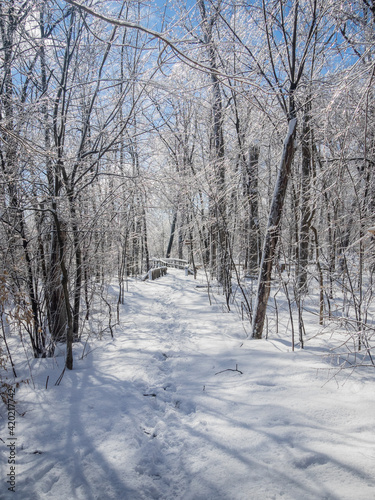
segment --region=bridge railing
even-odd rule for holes
[[[179,269],[184,269],[188,266],[188,262],[187,260],[172,258],[153,258],[149,260],[151,260],[153,269],[154,268],[161,267],[171,267]]]
[[[194,274],[192,270],[189,268],[189,264],[187,260],[172,258],[156,258],[154,257],[150,259],[151,267],[147,274],[141,279],[144,281],[148,279],[153,280],[165,275],[167,272],[167,268],[171,267],[183,270],[185,271],[185,275]]]

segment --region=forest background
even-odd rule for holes
[[[374,47],[375,1],[297,0],[165,2],[105,1],[3,0],[0,5],[0,235],[1,361],[10,370],[13,364],[8,338],[18,334],[34,357],[51,357],[58,342],[67,343],[66,368],[73,369],[72,344],[84,336],[93,304],[114,276],[118,282],[117,315],[124,298],[127,276],[145,276],[158,257],[186,259],[192,272],[204,271],[208,282],[218,283],[228,309],[236,307],[249,326],[248,333],[256,339],[268,335],[267,313],[277,314],[277,302],[268,301],[272,283],[277,283],[290,308],[292,344],[304,345],[304,313],[313,311],[320,326],[335,324],[345,332],[343,340],[355,363],[372,364],[374,250],[371,241],[375,210]],[[113,304],[107,304],[110,331],[116,314]]]

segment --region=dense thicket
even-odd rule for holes
[[[198,0],[196,4],[146,4],[135,1],[89,1],[82,10],[77,3],[54,0],[4,0],[0,5],[0,224],[0,275],[3,349],[8,336],[16,331],[25,332],[35,357],[50,356],[57,342],[67,342],[67,368],[73,367],[72,343],[80,338],[89,318],[94,297],[104,295],[104,285],[114,278],[119,282],[119,303],[124,302],[124,282],[127,275],[142,275],[151,267],[151,256],[187,258],[194,270],[198,264],[221,285],[229,309],[237,288],[243,313],[252,324],[253,337],[263,337],[271,280],[276,276],[291,306],[293,336],[295,323],[301,346],[304,341],[304,303],[317,292],[315,304],[319,323],[337,318],[344,321],[357,349],[371,351],[374,254],[369,230],[375,225],[375,119],[374,78],[375,5],[373,0],[341,1],[262,1],[243,2]]]

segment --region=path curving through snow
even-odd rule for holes
[[[3,478],[0,499],[55,500],[145,500],[152,499],[175,500],[303,500],[368,500],[375,497],[375,445],[374,430],[375,416],[374,375],[370,372],[355,372],[345,384],[328,382],[327,363],[312,350],[291,352],[288,339],[278,337],[257,341],[245,338],[243,326],[234,312],[226,313],[218,295],[210,307],[205,289],[196,287],[196,282],[181,271],[169,270],[167,276],[153,282],[131,281],[120,314],[120,325],[116,328],[114,341],[107,335],[101,340],[89,340],[88,355],[78,360],[82,346],[76,345],[75,370],[65,374],[60,386],[50,385],[45,389],[47,375],[52,382],[57,379],[64,363],[63,355],[52,360],[33,360],[33,376],[36,387],[23,385],[17,392],[18,406],[27,414],[17,419],[17,486],[15,494],[7,494]],[[7,477],[6,449],[1,448],[1,478]],[[115,299],[116,286],[109,289]]]

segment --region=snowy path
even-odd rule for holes
[[[279,339],[259,341],[246,340],[241,323],[234,313],[223,313],[220,304],[208,305],[207,292],[196,288],[194,279],[172,270],[168,275],[154,282],[131,282],[121,314],[121,325],[117,328],[113,342],[109,337],[89,343],[91,351],[82,361],[76,357],[74,371],[65,374],[59,388],[53,385],[63,367],[63,357],[52,360],[35,360],[33,369],[35,385],[20,387],[17,397],[26,415],[17,419],[17,465],[16,494],[7,494],[5,481],[7,466],[6,450],[1,449],[1,479],[0,499],[35,500],[139,500],[143,499],[224,500],[354,500],[369,500],[375,497],[375,440],[374,435],[375,413],[374,374],[354,373],[344,386],[327,381],[326,364],[311,350],[292,353],[287,340]],[[47,374],[52,381],[45,391]]]

